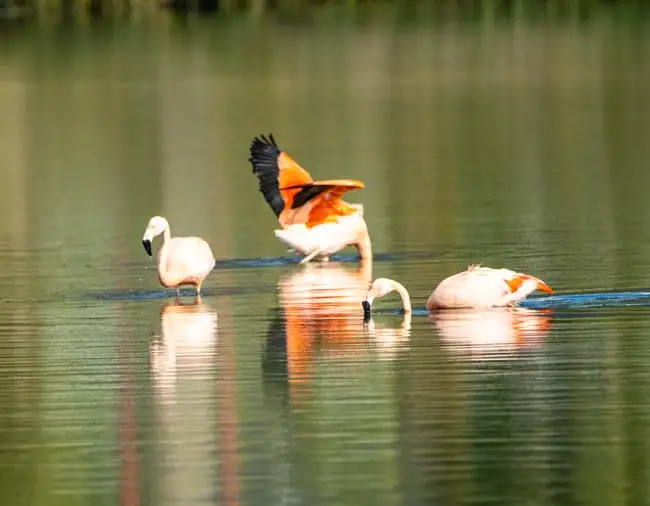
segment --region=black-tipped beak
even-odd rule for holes
[[[370,320],[371,316],[371,308],[370,303],[366,300],[362,301],[362,305],[364,313],[364,323],[366,323]]]
[[[152,256],[151,241],[146,239],[142,241],[142,243],[147,253],[150,257]]]

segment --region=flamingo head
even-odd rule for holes
[[[145,250],[150,257],[152,256],[151,242],[153,238],[163,233],[169,226],[167,221],[164,217],[158,216],[154,216],[149,222],[145,231],[142,241]]]
[[[365,299],[362,301],[362,305],[364,313],[364,320],[365,322],[369,321],[371,313],[371,306],[375,299],[386,295],[396,289],[394,281],[386,278],[376,278],[368,289]]]

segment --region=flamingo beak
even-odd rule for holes
[[[151,258],[152,256],[151,241],[148,239],[143,239],[142,243],[147,253]]]
[[[549,294],[553,294],[553,291],[550,286],[540,279],[537,279],[537,289],[545,292]]]

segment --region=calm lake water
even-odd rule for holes
[[[0,495],[10,505],[431,505],[650,505],[650,294],[650,251],[650,23],[606,14],[580,21],[447,23],[379,8],[349,16],[336,9],[316,10],[303,19],[272,17],[177,24],[164,17],[118,26],[3,29],[0,71]],[[251,137],[271,131],[280,145],[318,178],[348,177],[364,180],[367,188],[349,195],[349,201],[363,203],[377,258],[372,264],[359,264],[353,249],[329,265],[298,265],[273,236],[276,220],[259,193],[247,159]],[[364,328],[359,303],[369,280],[383,275],[404,282],[420,310],[436,282],[477,262],[537,274],[554,288],[558,297],[530,302],[537,309],[429,316],[418,310],[407,325],[395,296],[377,301],[372,322]],[[175,306],[173,290],[165,293],[140,242],[148,220],[157,213],[169,218],[173,235],[199,235],[209,241],[218,260],[200,305],[188,296]]]

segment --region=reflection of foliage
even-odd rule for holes
[[[266,12],[280,10],[285,17],[292,12],[295,20],[308,19],[310,9],[336,4],[331,0],[207,0],[157,0],[153,6],[150,0],[0,0],[0,10],[7,18],[19,18],[30,17],[36,14],[65,18],[77,17],[83,19],[109,17],[127,18],[134,13],[141,14],[163,9],[182,15],[193,14],[198,15],[218,13],[229,14],[247,12],[254,16],[259,16]],[[452,21],[482,21],[489,24],[498,21],[521,21],[538,18],[580,21],[596,15],[599,10],[606,8],[610,9],[613,2],[605,0],[507,0],[503,1],[481,0],[474,2],[464,2],[457,0],[430,0],[422,6],[420,2],[409,0],[397,3],[396,20],[412,21],[425,11],[428,15]],[[354,18],[359,16],[359,10],[368,4],[378,4],[378,1],[354,0],[345,3],[341,10]],[[617,3],[626,5],[631,17],[643,12],[643,0],[629,0]]]

